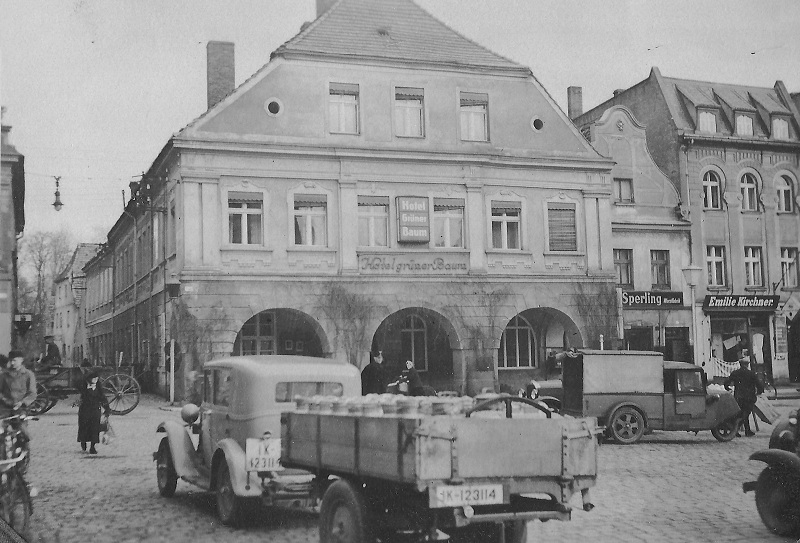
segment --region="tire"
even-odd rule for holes
[[[737,420],[727,420],[729,421],[724,421],[714,428],[710,429],[714,438],[721,442],[728,442],[734,439],[737,428]]]
[[[37,384],[37,395],[33,402],[29,405],[28,412],[30,415],[37,416],[49,411],[58,401],[52,399],[48,390],[43,384]]]
[[[178,478],[174,465],[168,439],[169,438],[165,437],[161,440],[156,457],[156,467],[157,483],[160,495],[168,498],[174,496]]]
[[[765,526],[774,533],[781,536],[800,535],[800,478],[796,475],[788,475],[783,471],[770,465],[762,471],[757,480],[755,499],[758,512]]]
[[[620,444],[633,444],[640,440],[645,431],[645,422],[644,417],[638,409],[630,406],[624,406],[616,410],[610,418],[608,429],[610,437]]]
[[[251,519],[249,513],[254,510],[257,500],[242,498],[235,495],[228,466],[226,461],[223,457],[217,469],[216,486],[216,510],[222,524],[228,526],[241,526],[247,523]]]
[[[32,512],[32,505],[27,485],[22,477],[16,469],[11,469],[7,474],[8,476],[7,481],[4,485],[0,485],[0,517],[19,534],[23,535],[27,535],[30,529],[30,519]]]
[[[319,525],[320,543],[371,543],[375,541],[370,510],[363,496],[356,486],[344,479],[340,479],[333,482],[328,488],[323,497],[320,509]]]
[[[116,415],[124,415],[133,411],[140,401],[141,392],[141,388],[136,379],[128,375],[120,373],[111,375],[102,382],[103,390],[108,401],[111,412]]]

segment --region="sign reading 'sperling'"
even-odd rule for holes
[[[641,308],[648,309],[671,308],[683,306],[683,292],[661,291],[622,291],[622,304],[623,308]]]

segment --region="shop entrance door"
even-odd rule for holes
[[[689,330],[685,327],[665,327],[665,359],[674,361],[691,362],[691,351],[689,347]]]
[[[653,341],[653,332],[651,327],[641,327],[639,328],[632,328],[625,331],[625,340],[627,345],[627,349],[631,350],[646,351],[653,351],[654,344]]]

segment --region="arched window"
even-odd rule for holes
[[[776,182],[778,201],[778,212],[793,212],[793,185],[792,181],[789,177],[784,175],[779,177]]]
[[[423,319],[417,315],[408,315],[401,330],[401,366],[407,360],[411,360],[418,371],[424,371],[428,369],[427,358],[427,331],[425,323]]]
[[[720,194],[721,188],[720,179],[716,172],[712,171],[707,171],[703,176],[704,206],[705,209],[720,209]]]
[[[534,336],[532,328],[528,322],[518,314],[509,323],[505,329],[502,336],[500,349],[498,355],[498,368],[511,368],[534,367],[535,363],[535,353]]]
[[[755,176],[749,172],[742,175],[740,182],[740,188],[743,199],[742,202],[742,211],[758,211],[758,199],[757,182]]]
[[[275,317],[274,313],[265,311],[254,316],[243,325],[234,343],[233,355],[255,355],[276,354],[276,346]]]

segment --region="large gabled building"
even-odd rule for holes
[[[583,138],[528,69],[473,42],[444,25],[409,0],[344,0],[318,3],[318,18],[273,52],[267,64],[236,88],[233,79],[233,43],[209,43],[209,110],[170,138],[135,191],[135,197],[111,234],[106,259],[114,259],[113,318],[102,317],[115,351],[144,363],[162,362],[167,339],[177,339],[187,377],[204,360],[226,354],[293,353],[342,358],[363,367],[371,350],[381,350],[396,371],[403,360],[414,360],[424,382],[436,388],[470,392],[503,384],[517,386],[545,373],[548,354],[571,346],[594,346],[617,335],[609,209],[611,161],[600,156]]]

